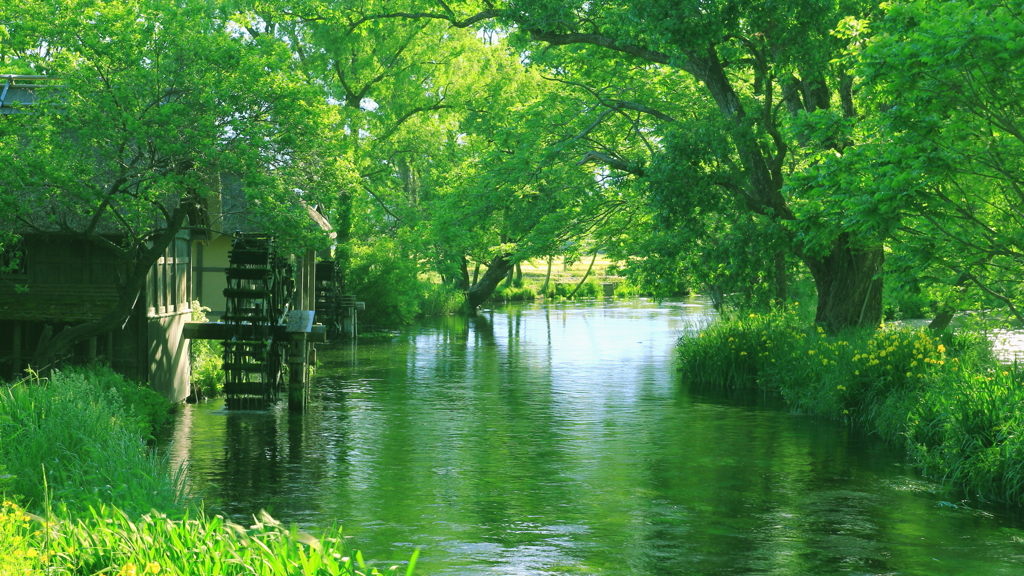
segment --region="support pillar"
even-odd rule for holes
[[[289,411],[300,412],[305,410],[308,399],[307,372],[307,333],[293,333],[290,340],[288,357],[289,363]]]

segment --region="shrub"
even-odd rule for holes
[[[698,336],[681,339],[678,358],[685,379],[695,384],[727,388],[757,388],[776,392],[791,406],[798,410],[862,425],[888,441],[902,443],[925,474],[945,480],[974,497],[1024,505],[1024,367],[1001,365],[994,358],[987,340],[974,334],[934,335],[925,330],[900,327],[852,331],[831,338],[819,328],[801,326],[797,311],[729,318],[706,327]]]
[[[224,375],[222,370],[223,354],[223,347],[220,341],[201,339],[191,339],[190,344],[191,395],[194,400],[208,399],[218,396],[223,389]],[[192,322],[207,322],[206,314],[211,308],[201,306],[198,302],[192,302]]]
[[[360,325],[384,327],[395,327],[409,324],[420,312],[419,306],[423,283],[417,277],[417,264],[393,239],[381,238],[372,244],[355,246],[352,251],[351,262],[347,279],[347,288],[367,305],[364,312],[360,312]]]

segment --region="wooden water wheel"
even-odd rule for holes
[[[223,292],[226,299],[226,309],[223,318],[227,334],[223,342],[226,406],[232,409],[265,409],[276,400],[282,381],[283,359],[286,349],[286,343],[275,337],[276,327],[284,323],[294,289],[290,263],[275,253],[272,238],[262,235],[236,234],[229,256],[230,264],[226,271],[227,287]]]
[[[316,300],[315,309],[317,321],[327,326],[328,337],[332,339],[337,338],[342,332],[343,313],[342,309],[344,285],[340,268],[334,260],[325,260],[317,263],[315,273],[315,282]]]

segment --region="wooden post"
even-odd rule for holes
[[[289,410],[295,412],[305,411],[308,393],[306,384],[307,374],[307,333],[292,333],[289,346]]]
[[[88,345],[87,360],[90,362],[94,362],[97,357],[97,337],[94,336],[88,339]]]
[[[21,370],[20,363],[21,365],[22,333],[22,321],[16,321],[13,328],[12,349],[12,373],[11,378],[16,381],[20,376]]]

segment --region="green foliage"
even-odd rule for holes
[[[448,284],[437,283],[428,281],[421,284],[423,288],[419,308],[421,316],[438,316],[450,314],[461,311],[465,304],[465,295],[459,290]]]
[[[0,567],[5,575],[17,576],[43,573],[104,574],[123,576],[172,574],[177,576],[238,575],[285,576],[357,576],[413,574],[419,551],[413,554],[404,570],[395,565],[383,571],[366,565],[360,552],[349,548],[339,528],[331,528],[318,538],[292,527],[285,527],[265,513],[260,514],[254,525],[246,527],[229,522],[218,516],[210,517],[201,514],[194,519],[173,520],[155,511],[134,518],[119,509],[104,505],[89,509],[75,518],[32,517],[14,503],[5,501],[0,509]]]
[[[848,332],[831,338],[820,329],[803,328],[795,311],[729,318],[706,327],[698,336],[680,340],[679,361],[685,381],[700,385],[729,388],[755,388],[779,393],[796,410],[862,425],[888,441],[903,444],[922,471],[975,498],[1024,505],[1024,442],[1018,438],[1024,433],[1024,366],[999,364],[992,356],[988,340],[970,333],[934,335],[926,331],[895,327]]]
[[[94,505],[116,503],[127,510],[141,512],[154,507],[163,510],[176,510],[181,497],[176,483],[168,474],[165,462],[151,453],[145,442],[160,406],[166,415],[167,401],[152,399],[143,389],[105,368],[92,367],[55,373],[50,380],[30,379],[0,389],[0,460],[14,477],[12,491],[25,497],[31,507],[39,509],[48,495],[79,513]],[[44,486],[48,486],[50,494],[44,493]]]
[[[422,281],[417,278],[418,270],[415,260],[391,238],[381,238],[370,244],[356,244],[352,250],[347,288],[350,292],[356,295],[357,299],[366,303],[365,311],[360,312],[360,324],[382,327],[395,327],[408,324],[419,314],[420,296],[423,290]]]
[[[998,306],[1024,323],[1024,295],[1018,271],[1024,262],[1024,220],[1019,209],[1024,175],[1024,69],[1019,65],[1024,57],[1024,13],[1020,5],[990,0],[962,2],[910,0],[885,4],[886,16],[870,24],[871,36],[858,52],[858,71],[873,108],[886,111],[867,124],[864,145],[845,158],[828,160],[836,165],[835,175],[854,175],[865,183],[865,193],[854,198],[841,193],[848,225],[860,228],[892,228],[896,233],[895,253],[910,278],[926,280],[925,292],[932,292],[942,308],[960,309],[985,299],[985,307]]]
[[[219,395],[223,386],[224,374],[221,369],[223,360],[222,345],[219,341],[200,339],[192,339],[190,345],[191,395],[197,400],[209,399]],[[207,307],[201,306],[197,300],[191,303],[192,311],[191,321],[196,322],[207,322],[206,312],[211,310]]]
[[[534,289],[528,286],[507,286],[501,285],[495,291],[491,298],[492,301],[499,302],[517,302],[530,301],[535,299],[537,295]]]

